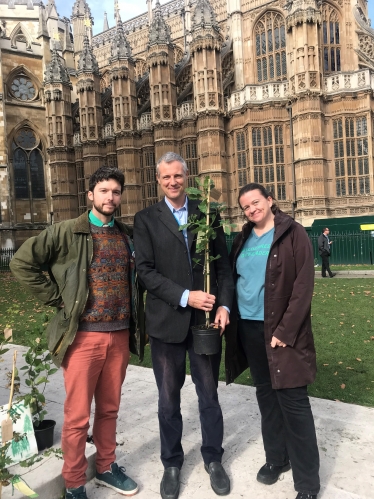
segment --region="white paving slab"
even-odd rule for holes
[[[374,499],[374,409],[320,399],[311,398],[321,457],[321,476],[322,488],[318,499]],[[232,482],[231,499],[295,499],[291,472],[286,473],[274,486],[266,486],[258,483],[255,478],[258,470],[265,462],[260,431],[260,421],[254,388],[245,386],[220,383],[219,394],[224,416],[225,426],[224,452],[223,461]],[[122,389],[122,399],[117,428],[117,452],[119,463],[125,466],[129,475],[140,484],[139,499],[160,499],[159,486],[163,471],[159,456],[159,438],[157,412],[157,391],[152,370],[129,365],[127,377]],[[182,412],[184,420],[183,444],[185,452],[185,462],[182,470],[180,499],[212,499],[217,497],[210,488],[209,477],[204,468],[200,453],[201,438],[196,393],[191,379],[188,375],[182,393]],[[42,499],[59,499],[57,492],[62,483],[60,475],[61,463],[52,465],[48,461],[38,465],[38,476],[45,477],[44,484],[36,484],[31,474],[26,480],[30,486],[35,485]],[[55,444],[59,444],[63,413],[63,382],[61,370],[52,377],[46,392],[50,416],[57,420]],[[122,497],[108,489],[96,486],[92,480],[87,485],[89,499],[108,499]],[[12,353],[8,352],[0,366],[0,404],[7,401],[5,373],[10,366]],[[46,495],[46,483],[53,471],[54,477]]]

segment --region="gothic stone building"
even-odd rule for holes
[[[2,247],[17,246],[25,239],[48,224],[77,216],[86,210],[87,177],[102,164],[117,166],[124,172],[126,184],[118,217],[130,225],[137,211],[157,201],[159,194],[155,177],[155,161],[166,151],[173,150],[185,157],[188,164],[191,185],[196,177],[210,174],[228,206],[228,217],[239,227],[243,218],[236,201],[239,188],[250,181],[264,183],[275,195],[281,207],[307,227],[316,218],[347,216],[374,213],[373,144],[374,32],[367,17],[367,0],[173,0],[163,5],[147,0],[147,13],[122,23],[118,9],[115,14],[115,26],[110,27],[104,14],[102,33],[92,36],[93,19],[87,0],[76,0],[70,19],[59,17],[54,0],[45,5],[37,0],[0,0],[0,76],[1,84],[0,117],[0,234]]]

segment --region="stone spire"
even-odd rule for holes
[[[210,0],[197,0],[196,6],[192,16],[191,25],[191,31],[193,35],[190,45],[191,52],[197,50],[204,48],[215,49],[220,50],[223,42],[223,39],[220,33],[220,28],[216,19],[214,11],[209,1]]]
[[[69,84],[70,80],[69,75],[66,68],[63,63],[55,47],[52,52],[52,57],[51,61],[47,66],[45,73],[44,83],[62,83]]]
[[[192,18],[192,28],[201,27],[211,27],[218,31],[219,29],[218,22],[217,22],[214,10],[209,1],[210,0],[197,0],[196,6]]]
[[[39,5],[39,20],[38,37],[44,36],[50,38],[48,30],[44,13],[45,8],[43,2],[41,1]]]
[[[88,9],[89,17],[91,17],[91,12],[86,0],[76,0],[73,6],[72,12],[72,16],[84,16]]]
[[[117,27],[116,33],[112,41],[111,50],[112,57],[111,58],[111,62],[118,60],[131,58],[132,54],[131,47],[124,33],[122,20],[120,18]]]
[[[149,32],[149,46],[157,44],[171,44],[170,27],[166,23],[162,15],[160,1],[156,0],[156,4],[152,21]]]
[[[78,64],[78,74],[85,73],[91,73],[99,75],[99,67],[96,58],[93,53],[92,47],[90,45],[89,40],[87,35],[85,35],[83,43],[83,51],[81,52]]]
[[[118,1],[119,0],[115,0],[114,3],[114,15],[116,26],[120,20],[119,6]]]
[[[64,51],[74,51],[73,46],[70,35],[70,24],[69,19],[65,17],[63,20],[65,24],[65,32],[64,47]]]
[[[192,18],[191,27],[193,31],[199,28],[203,28],[206,32],[212,30],[217,32],[218,35],[220,29],[216,17],[216,15],[213,8],[208,0],[197,0],[196,6]]]
[[[50,18],[58,18],[57,9],[54,0],[48,0],[47,7],[47,19]]]
[[[107,12],[104,12],[104,18],[103,31],[105,31],[109,30],[109,25],[107,16]]]

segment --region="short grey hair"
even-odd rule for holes
[[[164,162],[166,163],[170,163],[176,161],[177,161],[182,164],[184,176],[185,175],[186,176],[188,172],[188,168],[186,163],[184,159],[178,154],[174,152],[166,152],[158,161],[156,167],[156,173],[158,177],[159,175],[159,168],[160,164]]]

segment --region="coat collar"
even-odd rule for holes
[[[161,202],[159,202],[157,207],[159,211],[159,218],[162,223],[185,245],[185,241],[183,233],[179,229],[178,224],[170,209],[167,205],[164,198]],[[188,199],[188,217],[194,214],[198,215],[201,214],[200,210],[198,209],[199,201]],[[195,234],[188,229],[187,236],[189,249],[191,250],[192,244],[195,237]]]
[[[75,218],[75,222],[73,226],[73,233],[80,233],[89,234],[90,232],[89,211],[87,211],[81,215],[76,219]],[[124,224],[115,220],[115,224],[121,232],[123,232],[128,235],[131,235],[131,232],[128,227]]]

